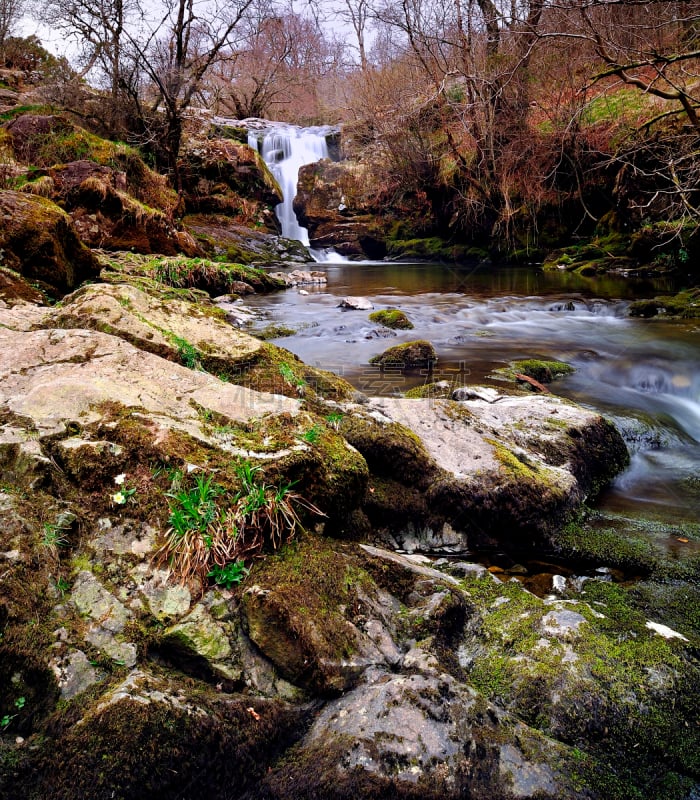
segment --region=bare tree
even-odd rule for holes
[[[42,9],[42,16],[54,29],[63,33],[75,43],[79,50],[79,59],[83,76],[96,69],[104,76],[113,99],[118,99],[124,71],[123,64],[126,24],[138,25],[140,4],[135,0],[49,0]]]
[[[4,48],[5,40],[14,32],[15,27],[25,10],[26,3],[25,0],[0,0],[0,53]]]
[[[143,32],[126,29],[126,35],[133,51],[135,61],[151,83],[154,96],[146,122],[161,118],[163,122],[163,132],[159,138],[164,154],[164,160],[175,185],[179,189],[178,156],[182,139],[184,115],[200,89],[204,77],[212,67],[235,48],[236,35],[243,32],[243,23],[255,0],[167,0],[160,8],[160,16],[144,27]]]
[[[242,118],[268,116],[274,108],[277,115],[282,108],[294,106],[296,100],[303,94],[306,101],[306,116],[313,116],[318,104],[315,99],[316,85],[335,63],[332,49],[321,31],[309,18],[290,12],[277,15],[273,13],[249,20],[247,24],[249,31],[237,49],[226,53],[214,67],[204,84],[204,94],[217,110]]]

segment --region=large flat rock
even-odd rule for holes
[[[262,347],[261,341],[234,328],[218,315],[216,307],[203,303],[197,304],[157,294],[153,295],[127,284],[98,284],[85,287],[67,298],[62,307],[47,315],[45,324],[51,327],[96,329],[115,335],[142,349],[175,361],[181,360],[188,351],[202,361],[206,361],[211,371],[218,369],[233,369],[254,359]]]
[[[62,433],[71,421],[82,425],[97,421],[101,417],[100,404],[119,403],[127,407],[141,409],[170,427],[178,428],[196,436],[202,436],[197,406],[201,406],[233,420],[245,421],[271,413],[297,413],[299,402],[282,396],[259,393],[240,386],[225,383],[206,373],[192,370],[141,350],[117,337],[91,330],[43,330],[25,333],[0,328],[0,404],[17,415],[31,419],[39,434]]]
[[[612,424],[599,415],[552,395],[540,396],[504,396],[460,401],[433,399],[376,398],[353,412],[365,419],[365,429],[359,434],[349,433],[351,442],[365,455],[377,478],[366,509],[378,540],[406,550],[463,550],[475,546],[528,546],[549,538],[576,508],[628,463],[626,445]],[[376,446],[388,436],[394,444],[404,441],[385,459]]]

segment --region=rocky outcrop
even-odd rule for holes
[[[194,138],[187,141],[181,152],[181,168],[189,213],[211,213],[235,216],[243,211],[244,204],[259,204],[257,209],[267,225],[275,227],[276,219],[269,211],[283,199],[280,188],[259,154],[249,146],[229,139],[216,139]]]
[[[241,800],[308,798],[586,798],[661,797],[658,786],[681,786],[687,797],[697,779],[698,720],[691,690],[699,678],[692,648],[697,646],[689,584],[669,602],[669,586],[635,597],[611,581],[552,581],[552,597],[536,597],[516,582],[501,583],[481,565],[396,553],[393,549],[465,549],[481,542],[531,553],[558,544],[563,522],[626,458],[618,436],[601,417],[554,397],[464,394],[465,400],[371,399],[351,404],[352,386],[226,324],[224,316],[200,291],[158,284],[133,255],[129,270],[109,259],[109,283],[82,287],[56,308],[36,306],[19,297],[0,309],[0,795],[25,800],[166,798],[227,796]],[[249,574],[224,556],[235,544]]]
[[[52,199],[68,212],[81,239],[89,246],[118,250],[125,249],[137,252],[173,255],[180,252],[193,255],[199,252],[194,239],[178,227],[176,220],[180,198],[169,186],[166,178],[147,167],[135,149],[102,139],[75,125],[63,116],[25,114],[14,119],[5,126],[11,147],[17,162],[16,171],[24,177],[22,192]]]
[[[375,536],[407,550],[460,552],[474,547],[504,547],[515,553],[542,548],[557,551],[557,532],[586,498],[595,493],[627,463],[629,457],[624,442],[614,426],[597,415],[554,396],[523,397],[498,395],[484,399],[482,392],[468,392],[460,402],[440,399],[374,399],[342,423],[341,431],[365,457],[371,469],[374,492],[366,498],[364,508]]]
[[[3,264],[53,294],[62,295],[78,286],[83,281],[95,277],[100,273],[96,258],[81,241],[68,215],[50,200],[14,191],[0,191],[0,247],[3,252]]]

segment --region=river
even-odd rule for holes
[[[623,434],[632,455],[630,466],[597,501],[599,512],[619,518],[642,518],[664,524],[664,536],[681,534],[700,522],[700,327],[698,323],[629,318],[626,311],[632,298],[674,291],[675,287],[666,280],[636,282],[620,277],[585,278],[563,272],[545,272],[536,268],[474,268],[429,264],[385,263],[323,264],[329,280],[326,286],[257,297],[245,302],[264,314],[258,328],[275,322],[296,329],[296,334],[274,341],[310,364],[340,374],[367,395],[398,394],[422,382],[444,379],[463,384],[485,383],[503,387],[493,372],[513,360],[528,358],[556,359],[569,363],[576,371],[550,385],[553,392],[600,411],[613,420]],[[424,371],[384,373],[369,365],[369,358],[396,343],[425,338],[435,346],[440,360],[430,376]],[[368,297],[376,309],[395,307],[404,310],[415,329],[380,338],[386,332],[368,319],[368,312],[340,310],[337,303],[346,295]]]

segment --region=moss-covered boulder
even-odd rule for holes
[[[272,292],[284,288],[284,282],[261,269],[237,263],[222,261],[213,261],[203,258],[152,256],[123,251],[121,252],[102,253],[98,256],[103,269],[101,276],[103,281],[113,283],[127,283],[138,286],[150,293],[164,298],[175,297],[189,298],[193,302],[207,302],[202,293],[215,297],[229,296],[228,300],[235,300],[237,295],[243,294]],[[168,287],[182,292],[168,291]]]
[[[400,330],[409,330],[414,328],[413,324],[403,311],[396,309],[385,309],[373,312],[369,316],[370,320],[391,329]]]
[[[192,237],[178,228],[175,218],[180,202],[178,195],[168,184],[167,179],[149,168],[134,148],[101,138],[76,125],[61,115],[24,114],[17,117],[6,125],[8,141],[16,160],[24,166],[21,190],[25,193],[49,198],[57,202],[69,213],[82,240],[90,246],[111,249],[125,249],[146,253],[156,252],[172,255],[182,252],[192,256],[200,251]]]
[[[98,276],[99,268],[97,260],[81,241],[68,215],[50,200],[18,192],[8,190],[0,192],[0,247],[3,251],[4,265],[55,295],[62,295],[75,288],[84,281]]]
[[[241,791],[256,784],[280,750],[296,739],[303,724],[303,713],[279,702],[250,697],[222,696],[203,685],[189,699],[183,696],[182,685],[157,672],[135,671],[100,694],[95,692],[88,703],[85,697],[54,715],[48,733],[36,747],[16,752],[12,765],[0,770],[0,786],[4,795],[23,800],[69,800],[79,795],[104,800],[118,796],[126,800],[137,800],[147,794],[161,798],[177,796],[187,784],[189,796],[201,800],[234,785]]]
[[[574,373],[574,368],[564,362],[541,359],[525,359],[512,362],[506,367],[495,371],[494,375],[513,381],[521,385],[525,384],[529,388],[534,389],[538,388],[536,384],[548,385],[558,378]],[[536,383],[534,384],[526,379],[531,378]]]
[[[261,214],[264,209],[271,209],[283,200],[281,190],[274,177],[258,153],[246,144],[223,138],[208,139],[196,137],[187,140],[180,154],[182,178],[189,213],[212,213],[233,216],[255,213]],[[260,218],[270,223],[272,215],[264,215]]]
[[[659,296],[655,298],[638,300],[631,303],[628,310],[629,316],[646,318],[658,316],[675,317],[686,319],[695,319],[700,317],[700,289],[690,289],[671,296]]]
[[[417,340],[390,347],[382,353],[370,358],[370,363],[389,369],[431,368],[437,361],[437,354],[432,344],[423,340]]]
[[[593,495],[628,462],[627,448],[613,425],[597,415],[547,394],[537,397],[500,396],[495,402],[474,397],[463,402],[435,399],[377,399],[351,417],[341,429],[365,457],[370,468],[370,492],[363,505],[375,535],[408,550],[460,550],[474,546],[506,546],[516,553],[534,546],[556,549],[557,533],[588,495]]]
[[[58,328],[77,328],[102,331],[125,340],[143,350],[193,368],[203,369],[217,375],[226,375],[238,372],[249,362],[255,359],[262,345],[260,341],[230,326],[216,307],[202,302],[198,304],[170,297],[164,297],[153,289],[151,294],[128,284],[95,284],[83,288],[68,297],[61,306],[47,317],[46,324]]]

